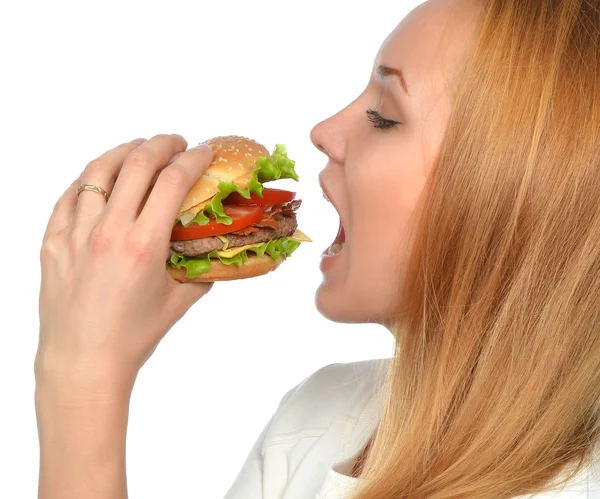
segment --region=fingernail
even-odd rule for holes
[[[204,143],[201,143],[196,146],[193,148],[204,152],[205,151],[212,151],[211,147]]]
[[[140,145],[146,141],[148,139],[142,138],[138,138],[132,141],[131,142],[136,144],[139,145]]]

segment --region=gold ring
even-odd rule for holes
[[[99,193],[103,195],[104,195],[105,199],[108,199],[108,195],[106,191],[100,187],[96,185],[86,184],[79,186],[77,190],[77,195],[79,195],[82,191],[87,190]]]

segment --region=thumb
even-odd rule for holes
[[[179,319],[188,311],[191,306],[210,291],[214,283],[195,283],[178,283],[173,285],[169,300],[172,309]]]

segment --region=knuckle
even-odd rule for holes
[[[40,250],[40,260],[42,263],[50,260],[54,260],[60,255],[63,250],[60,237],[59,239],[56,235],[51,235],[45,239],[42,243]]]
[[[107,166],[104,160],[99,158],[93,160],[87,164],[85,169],[85,173],[90,174],[93,176],[98,173],[103,171],[106,170]]]
[[[167,141],[170,142],[174,139],[173,138],[171,135],[162,133],[154,136],[155,140],[157,140],[167,142]]]
[[[74,226],[69,235],[68,240],[68,247],[71,252],[77,251],[84,243],[86,238],[84,232],[80,226]]]
[[[132,231],[126,236],[126,245],[128,249],[128,252],[136,262],[142,261],[146,261],[153,255],[155,248],[154,242],[150,234],[146,232]]]
[[[143,148],[138,148],[131,152],[128,156],[126,160],[126,165],[138,168],[147,168],[151,161],[151,156],[149,152],[142,149]]]
[[[89,248],[91,254],[96,256],[105,254],[114,246],[114,237],[112,232],[103,224],[97,224],[91,231],[89,235]]]
[[[174,164],[165,168],[160,175],[162,181],[172,186],[179,187],[185,184],[187,176],[182,168]]]
[[[62,195],[55,203],[53,207],[52,214],[55,214],[59,209],[62,205],[63,199]]]
[[[161,134],[154,135],[151,139],[152,143],[159,149],[167,149],[171,148],[173,144],[174,138],[168,134],[161,133]]]

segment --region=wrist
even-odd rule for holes
[[[39,349],[35,359],[34,367],[36,386],[36,394],[43,393],[47,397],[53,397],[59,402],[71,403],[84,402],[119,402],[128,401],[132,391],[137,374],[138,373],[112,362],[82,357],[73,358],[54,354]]]
[[[83,382],[45,377],[36,387],[35,402],[40,448],[39,497],[69,499],[83,497],[114,498],[126,498],[125,459],[125,447],[129,408],[129,396],[128,392],[103,383],[90,383],[88,379]]]

